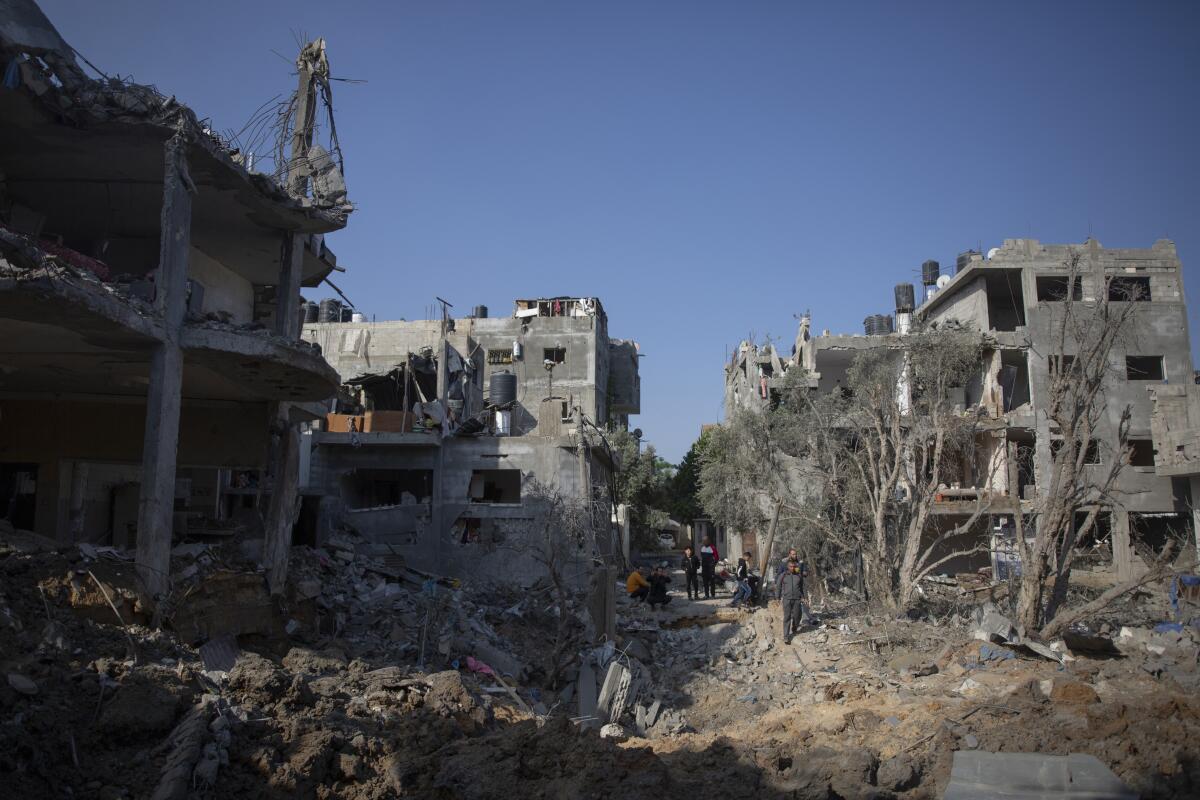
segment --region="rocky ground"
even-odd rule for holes
[[[7,796],[27,798],[431,798],[586,797],[941,797],[955,749],[1094,754],[1144,797],[1181,798],[1200,795],[1197,641],[1192,633],[1121,627],[1122,615],[1140,622],[1164,619],[1165,608],[1144,604],[1114,611],[1103,633],[1046,655],[973,636],[975,625],[964,607],[904,620],[867,619],[850,603],[819,608],[819,623],[784,645],[778,609],[731,610],[725,600],[693,602],[677,597],[665,612],[619,604],[618,642],[594,649],[581,603],[559,607],[546,592],[522,594],[495,587],[457,586],[372,564],[344,542],[322,550],[296,549],[287,598],[269,599],[252,564],[227,548],[179,549],[174,574],[185,575],[159,630],[152,628],[130,591],[132,566],[116,552],[0,550],[0,776]],[[603,677],[611,662],[630,668],[634,679],[616,726],[578,717],[579,670],[586,660]],[[564,636],[568,658],[555,664],[554,644]]]

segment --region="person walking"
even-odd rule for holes
[[[714,598],[716,593],[715,580],[715,572],[716,566],[720,559],[719,553],[711,538],[706,537],[700,550],[701,574],[705,598]]]
[[[685,574],[687,595],[689,599],[699,599],[700,590],[699,579],[699,572],[701,565],[699,557],[695,555],[692,547],[686,547],[684,553],[682,560],[682,568]]]
[[[785,644],[790,644],[793,636],[800,626],[804,615],[803,602],[803,580],[800,563],[794,559],[788,561],[787,568],[779,580],[779,592],[783,615],[783,634]]]

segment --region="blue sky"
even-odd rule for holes
[[[811,308],[816,328],[860,332],[864,315],[890,312],[892,285],[912,278],[927,257],[951,264],[959,251],[1017,237],[1077,243],[1091,234],[1107,246],[1143,247],[1165,236],[1177,242],[1191,298],[1200,297],[1200,47],[1200,3],[1036,2],[859,3],[743,2],[204,2],[43,0],[41,5],[68,41],[100,69],[152,84],[188,103],[219,130],[239,130],[264,102],[293,88],[290,64],[300,34],[325,36],[334,75],[368,82],[335,84],[335,105],[354,213],[349,227],[329,240],[348,272],[338,283],[362,309],[378,318],[420,318],[439,294],[464,312],[477,303],[506,315],[517,296],[572,294],[602,297],[613,334],[642,344],[642,414],[635,422],[664,456],[677,461],[705,423],[720,419],[724,355],[743,337],[770,335],[790,344],[797,314]]]

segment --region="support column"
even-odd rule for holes
[[[84,533],[88,468],[87,462],[74,461],[72,467],[69,508],[69,541],[78,542],[83,539]]]
[[[299,335],[299,306],[302,265],[305,243],[305,235],[297,232],[284,232],[282,239],[281,259],[279,276],[276,287],[275,332],[289,339],[296,339]]]
[[[1130,542],[1130,524],[1129,513],[1122,509],[1113,508],[1111,520],[1112,532],[1113,565],[1119,581],[1127,581],[1134,577],[1132,548]]]
[[[1193,533],[1193,547],[1195,548],[1191,558],[1200,558],[1200,504],[1200,476],[1192,475],[1190,478],[1190,490],[1192,511]]]
[[[269,465],[272,489],[264,534],[263,565],[266,571],[269,592],[273,595],[281,594],[285,588],[292,533],[299,510],[298,477],[300,438],[298,429],[289,419],[290,403],[274,404],[271,425],[272,444]]]
[[[187,169],[186,152],[187,142],[181,129],[166,143],[163,200],[160,223],[160,256],[157,276],[155,306],[162,318],[164,335],[152,354],[147,399],[138,518],[137,563],[144,599],[151,602],[165,593],[169,585],[169,562],[171,545],[183,360],[179,340],[185,310],[191,221],[191,194],[195,191]]]

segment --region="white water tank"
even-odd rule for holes
[[[514,360],[518,360],[522,357],[523,349],[522,343],[518,340],[514,340],[512,344],[512,356]]]
[[[507,436],[511,435],[511,410],[497,410],[495,421],[495,434],[498,436]]]
[[[365,322],[365,314],[358,312],[353,312],[350,320],[354,323],[361,323]]]

